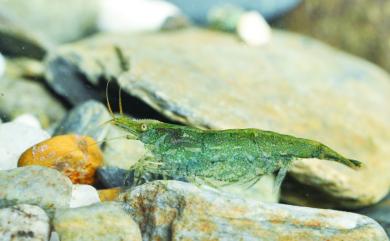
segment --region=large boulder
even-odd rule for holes
[[[47,74],[52,84],[63,82],[77,87],[78,81],[89,81],[93,84],[101,78],[114,75],[125,92],[139,99],[172,120],[196,127],[218,129],[254,127],[317,140],[329,146],[345,156],[362,161],[364,167],[357,171],[333,162],[314,159],[296,160],[289,174],[296,181],[290,183],[289,190],[310,187],[304,195],[300,192],[287,190],[282,198],[289,202],[317,206],[353,208],[369,205],[377,202],[386,195],[390,186],[389,142],[390,138],[390,110],[387,105],[390,101],[390,77],[385,71],[363,60],[339,51],[312,39],[287,32],[274,31],[272,41],[267,45],[257,48],[247,47],[229,34],[197,29],[190,29],[182,31],[133,35],[100,35],[59,49],[48,57]],[[135,109],[138,103],[134,98],[123,104]],[[67,70],[70,76],[81,76],[81,78],[68,78],[60,74]],[[72,87],[60,93],[66,96],[72,95]],[[318,193],[322,195],[321,202],[315,202]]]

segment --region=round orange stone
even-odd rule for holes
[[[102,165],[103,161],[103,156],[98,144],[90,137],[70,134],[68,135],[62,135],[51,138],[35,145],[24,152],[19,159],[18,163],[18,167],[30,165],[35,165],[44,166],[56,169],[69,177],[74,184],[95,184],[95,175],[96,169]]]

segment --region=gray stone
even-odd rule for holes
[[[50,138],[47,132],[39,128],[34,128],[27,125],[15,122],[9,122],[7,123],[0,124],[0,170],[5,170],[12,169],[17,167],[18,160],[20,156],[25,150],[34,145],[46,139]]]
[[[62,59],[71,63],[71,58],[65,56],[78,56],[79,75],[84,76],[93,83],[103,73],[96,63],[101,62],[108,62],[107,69],[119,79],[119,83],[125,92],[140,99],[170,119],[189,125],[204,128],[220,129],[253,127],[320,141],[345,156],[365,162],[363,168],[357,171],[333,162],[314,159],[297,160],[289,173],[297,182],[292,183],[301,190],[303,185],[313,187],[315,191],[303,196],[299,193],[289,192],[288,196],[281,196],[286,201],[299,204],[304,202],[310,205],[352,208],[366,206],[377,202],[387,194],[390,186],[390,164],[387,160],[390,155],[389,143],[390,137],[390,110],[385,103],[390,103],[390,77],[385,71],[365,61],[339,51],[312,39],[290,33],[274,30],[272,41],[264,47],[252,48],[238,42],[233,36],[222,33],[197,29],[189,29],[181,31],[132,35],[100,35],[66,47],[57,51],[57,59]],[[315,204],[310,199],[318,193],[324,195],[323,202]],[[120,75],[121,62],[127,66],[131,58],[131,70]],[[50,73],[61,67],[54,65],[56,58],[52,58],[48,64]]]
[[[7,208],[0,209],[0,240],[5,241],[10,241],[14,240],[21,241],[47,241],[49,238],[49,233],[50,229],[49,218],[45,212],[39,207],[25,204],[21,204]]]
[[[124,186],[131,186],[132,182],[133,182],[131,174],[128,170],[112,166],[104,166],[98,169],[96,174],[99,181],[105,188],[112,188]]]
[[[127,213],[123,207],[123,204],[115,202],[106,202],[80,208],[57,210],[53,223],[55,231],[58,233],[61,241],[88,241],[92,240],[97,241],[114,241],[118,240],[129,241],[141,241],[141,234],[138,225],[133,220],[131,216]]]
[[[357,211],[359,213],[370,217],[377,221],[380,225],[381,224],[387,233],[387,234],[390,238],[390,196],[389,194],[386,198],[379,203],[371,207],[370,207]]]
[[[7,55],[20,56],[24,56],[41,59],[48,50],[57,43],[75,40],[93,31],[95,27],[98,8],[98,4],[92,0],[84,1],[72,0],[64,2],[62,1],[38,0],[25,1],[21,0],[0,0],[0,52]]]
[[[6,207],[18,204],[28,204],[40,206],[42,208],[51,213],[57,208],[68,208],[70,202],[72,190],[72,184],[70,180],[59,172],[57,170],[38,166],[28,166],[5,171],[0,171],[0,207]]]
[[[45,87],[45,84],[35,77],[41,75],[42,67],[41,63],[27,60],[25,59],[19,59],[17,60],[7,61],[7,70],[5,76],[1,78],[0,85],[0,113],[4,114],[7,118],[12,119],[22,114],[29,113],[37,117],[44,128],[48,127],[52,124],[62,119],[65,114],[66,110],[64,106],[49,89]]]
[[[144,240],[248,240],[317,240],[348,241],[364,240],[371,241],[384,241],[388,239],[382,227],[373,220],[364,216],[346,212],[290,206],[279,204],[269,204],[256,201],[250,201],[209,190],[200,189],[191,184],[175,181],[156,181],[140,186],[121,194],[120,199],[129,205],[128,209],[136,222],[140,225]]]
[[[84,103],[72,109],[67,115],[60,123],[54,132],[54,135],[60,135],[72,133],[82,135],[86,135],[91,137],[98,141],[102,141],[106,136],[109,128],[109,123],[104,123],[111,119],[110,115],[104,105],[98,102],[92,100]]]
[[[334,46],[370,60],[390,72],[390,1],[376,0],[369,1],[367,0],[353,2],[355,4],[350,4],[349,0],[330,1],[314,0],[304,0],[301,5],[289,14],[273,24],[277,26],[317,38]]]

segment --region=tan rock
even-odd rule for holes
[[[70,178],[73,183],[78,184],[91,184],[95,183],[95,173],[97,168],[102,165],[103,160],[103,156],[99,148],[99,147],[93,139],[87,136],[71,135],[62,135],[60,136],[56,136],[47,140],[37,144],[25,151],[21,156],[18,162],[18,166],[39,165],[54,168]]]
[[[137,97],[170,119],[194,126],[219,129],[254,127],[321,141],[344,156],[364,162],[364,167],[356,171],[335,163],[317,160],[297,161],[289,174],[298,182],[293,183],[298,190],[303,185],[313,188],[317,191],[306,193],[304,197],[297,193],[301,199],[310,200],[315,194],[320,193],[325,197],[320,205],[349,208],[364,206],[377,202],[386,195],[390,187],[390,151],[389,147],[390,133],[390,110],[387,105],[390,101],[390,77],[386,72],[361,59],[346,54],[307,37],[279,31],[273,31],[273,40],[262,48],[251,48],[239,42],[231,35],[206,30],[191,29],[180,31],[127,36],[123,35],[100,35],[61,49],[51,55],[47,71],[53,80],[62,79],[56,75],[56,61],[65,60],[73,64],[77,58],[81,66],[75,74],[85,76],[93,83],[105,73],[96,63],[104,61],[117,66],[108,68],[108,73],[118,76],[122,89],[131,95]],[[131,71],[120,75],[120,59],[125,60],[131,59]],[[122,55],[115,55],[114,46],[118,46]],[[284,200],[292,200],[291,195]],[[76,71],[73,67],[68,71]],[[102,51],[97,53],[96,48]]]
[[[138,225],[135,223],[130,215],[126,213],[121,203],[110,202],[106,202],[80,208],[57,210],[53,223],[55,231],[58,233],[61,241],[114,241],[118,240],[127,241],[141,241],[141,234]]]
[[[140,225],[144,240],[232,240],[265,240],[278,241],[292,240],[296,241],[315,240],[350,241],[384,241],[388,239],[382,227],[373,220],[367,217],[351,213],[329,210],[308,208],[277,204],[269,204],[246,200],[208,190],[200,189],[191,184],[175,181],[156,181],[138,187],[121,195],[122,200],[128,203],[130,207],[128,209],[136,222]]]

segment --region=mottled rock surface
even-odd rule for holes
[[[22,204],[23,205],[18,205],[7,208],[0,209],[0,240],[5,241],[47,241],[49,238],[50,225],[49,224],[49,218],[45,212],[39,207],[30,205]]]
[[[390,1],[376,0],[366,0],[354,1],[352,5],[349,0],[328,1],[316,0],[304,0],[300,6],[275,24],[277,26],[312,36],[322,40],[332,45],[340,48],[357,55],[368,59],[390,71]]]
[[[250,201],[204,189],[200,189],[190,184],[176,181],[155,181],[135,188],[121,195],[121,199],[129,205],[128,209],[136,222],[140,225],[144,240],[254,240],[329,240],[338,241],[372,240],[383,241],[388,240],[382,227],[370,218],[352,213],[320,209],[307,208],[278,204],[270,204],[254,201]]]
[[[131,216],[127,213],[123,207],[123,204],[115,202],[106,202],[80,208],[59,210],[57,211],[53,222],[54,228],[58,234],[61,241],[88,241],[92,240],[97,241],[115,241],[119,240],[126,241],[141,241],[141,234],[138,225],[133,220]]]
[[[56,170],[37,166],[26,167],[18,168],[6,171],[0,171],[0,207],[6,207],[18,204],[30,204],[39,206],[46,210],[51,212],[56,208],[65,208],[69,207],[72,189],[72,185],[71,181]]]
[[[251,48],[240,43],[231,35],[204,30],[190,29],[182,31],[127,36],[123,35],[101,35],[64,48],[53,54],[48,64],[48,73],[54,73],[65,65],[55,65],[60,60],[70,64],[78,58],[79,68],[73,75],[80,74],[93,83],[103,73],[96,63],[104,61],[116,66],[107,66],[111,74],[119,74],[121,60],[131,60],[131,71],[119,76],[119,83],[126,92],[139,98],[172,120],[195,126],[220,129],[253,127],[318,140],[347,157],[364,161],[364,167],[356,171],[336,163],[310,159],[296,162],[289,174],[297,181],[293,184],[298,189],[304,184],[317,190],[313,193],[306,193],[303,198],[300,193],[283,196],[284,200],[299,204],[302,198],[311,205],[318,205],[311,202],[312,194],[321,193],[325,198],[321,206],[351,208],[365,206],[377,202],[386,195],[390,186],[389,135],[390,111],[387,105],[390,101],[390,77],[386,72],[367,62],[339,51],[309,38],[289,33],[274,30],[272,42],[261,48]],[[115,46],[121,50],[118,56]]]

